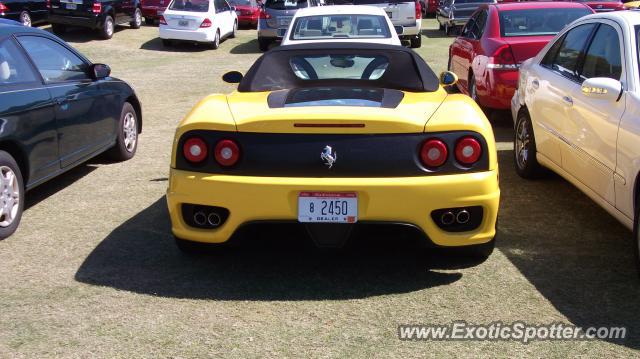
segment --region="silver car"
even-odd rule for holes
[[[319,0],[266,0],[263,5],[258,23],[258,37],[259,47],[261,51],[267,51],[271,43],[282,39],[288,28],[293,16],[298,9],[316,6],[320,6]]]

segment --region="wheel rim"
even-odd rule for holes
[[[233,35],[235,36],[237,34],[237,30],[238,26],[237,22],[234,22]]]
[[[11,225],[17,216],[20,203],[20,190],[17,177],[13,170],[6,166],[0,166],[0,213],[0,227],[7,227]]]
[[[29,15],[27,12],[23,12],[20,17],[21,21],[21,23],[25,26],[31,27],[31,20]]]
[[[136,9],[135,16],[135,20],[136,26],[140,26],[142,23],[142,18],[140,9]]]
[[[133,113],[129,112],[124,117],[123,129],[123,133],[124,143],[125,147],[128,152],[132,152],[135,148],[137,140],[137,125],[135,117]]]
[[[528,159],[530,142],[530,134],[527,125],[527,120],[522,119],[518,122],[518,126],[516,130],[515,147],[517,164],[520,169],[524,169],[526,167]]]
[[[109,19],[106,23],[106,32],[110,37],[113,33],[114,29],[113,21]]]
[[[219,32],[217,32],[215,38],[215,46],[217,47],[219,46],[220,38]]]

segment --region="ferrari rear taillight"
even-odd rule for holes
[[[206,142],[202,138],[198,137],[191,137],[184,142],[183,149],[183,155],[189,162],[194,163],[199,163],[203,161],[207,156],[208,151]]]
[[[5,12],[9,10],[8,7],[1,2],[0,3],[0,15],[4,15]]]
[[[482,154],[482,149],[480,144],[478,140],[471,136],[467,136],[462,138],[457,142],[455,150],[455,156],[457,161],[461,164],[465,166],[470,166],[476,163],[480,158]]]
[[[415,18],[417,19],[421,19],[422,17],[422,11],[420,2],[417,0],[415,2]]]
[[[166,18],[165,20],[164,16],[161,15],[159,19],[159,24],[162,25],[167,25]]]
[[[102,4],[99,2],[94,2],[92,6],[92,13],[95,14],[100,14],[102,9]]]
[[[238,145],[235,141],[227,139],[219,141],[216,145],[214,152],[214,157],[218,164],[224,167],[229,167],[235,165],[238,161],[240,157],[240,149]]]
[[[427,139],[423,144],[420,151],[420,158],[423,165],[428,168],[433,169],[441,166],[447,161],[448,152],[446,144],[442,141],[438,139]]]
[[[200,28],[208,28],[212,26],[212,23],[210,19],[209,18],[205,18],[202,23],[201,22]]]
[[[487,64],[487,68],[494,69],[501,69],[510,70],[517,69],[518,67],[510,46],[511,45],[506,44],[499,47],[492,56],[489,64]]]
[[[260,19],[266,19],[264,20],[271,19],[271,15],[264,10],[260,10]]]

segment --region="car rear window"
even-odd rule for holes
[[[371,56],[351,54],[329,54],[327,55],[303,55],[291,57],[290,62],[291,71],[300,79],[305,80],[348,79],[365,80],[377,80],[384,74],[389,64],[389,60],[386,56],[380,55]]]
[[[504,11],[500,11],[500,26],[501,36],[506,37],[529,36],[543,36],[554,35],[561,31],[566,25],[581,17],[592,13],[589,9],[583,8],[543,8],[539,9],[513,10]]]
[[[295,20],[290,36],[290,40],[329,39],[341,38],[346,39],[357,38],[361,39],[366,38],[391,38],[391,33],[386,21],[385,17],[377,15],[344,15],[324,15],[300,17]]]
[[[286,10],[293,9],[304,8],[308,7],[308,0],[267,0],[265,4],[266,8],[277,10]]]
[[[209,12],[209,0],[173,0],[169,7],[170,10],[182,11],[195,12]]]

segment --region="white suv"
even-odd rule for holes
[[[422,11],[421,6],[419,1],[414,1],[400,0],[396,1],[390,0],[353,0],[353,5],[365,5],[378,7],[383,9],[393,24],[397,33],[401,40],[410,40],[412,49],[421,47],[421,31]]]

